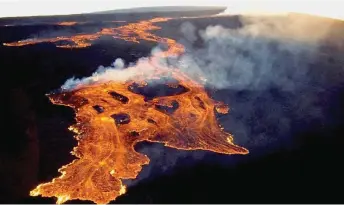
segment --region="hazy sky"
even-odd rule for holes
[[[118,0],[0,0],[0,16],[19,16],[42,15],[67,14],[89,12],[116,9],[138,7],[163,6],[177,6],[179,5],[184,6],[200,5],[198,6],[215,5],[213,6],[222,5],[226,5],[227,0],[195,0],[193,1],[183,0]]]
[[[70,14],[117,9],[137,7],[166,6],[229,6],[228,11],[234,12],[249,11],[254,11],[283,12],[287,11],[296,12],[300,12],[312,14],[320,14],[333,17],[344,18],[344,0],[0,0],[0,17],[24,16],[43,15]]]

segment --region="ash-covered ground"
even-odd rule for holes
[[[174,39],[186,46],[186,53],[177,61],[167,62],[179,66],[191,75],[200,73],[208,79],[207,90],[214,99],[223,101],[230,106],[230,114],[218,116],[225,130],[234,135],[234,142],[250,150],[249,156],[224,155],[201,151],[182,151],[150,143],[140,143],[136,148],[150,157],[151,163],[143,169],[136,181],[126,181],[129,186],[126,194],[118,198],[114,203],[343,203],[340,187],[343,183],[343,168],[341,164],[343,156],[344,116],[343,108],[344,100],[344,23],[336,20],[294,14],[286,17],[255,17],[225,16],[176,19],[156,24],[163,28],[153,32],[160,36]],[[89,47],[80,49],[61,49],[50,43],[44,43],[21,47],[6,47],[1,44],[34,37],[44,37],[93,32],[105,27],[123,25],[127,22],[103,22],[108,21],[122,21],[133,22],[167,14],[136,14],[97,15],[95,22],[70,26],[50,25],[46,22],[75,21],[90,21],[96,18],[75,15],[70,19],[51,18],[43,21],[32,18],[0,20],[0,62],[3,84],[1,88],[3,115],[0,163],[0,203],[55,203],[55,199],[29,196],[29,192],[40,183],[49,181],[59,175],[57,169],[75,159],[70,153],[76,142],[68,128],[74,121],[73,109],[52,104],[45,95],[59,88],[71,77],[81,78],[91,76],[100,65],[109,66],[119,57],[127,64],[132,63],[143,57],[149,56],[155,44],[148,42],[137,44],[107,37],[102,38]],[[215,11],[196,11],[199,16],[214,15]],[[183,12],[173,16],[196,16],[195,12]],[[91,203],[82,201],[71,201],[70,203]]]

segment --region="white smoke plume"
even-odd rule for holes
[[[190,75],[202,76],[207,79],[208,85],[221,89],[223,88],[242,89],[256,89],[265,87],[274,84],[282,86],[285,89],[293,89],[298,80],[304,80],[299,77],[305,78],[307,64],[312,61],[313,55],[317,50],[318,43],[326,33],[327,29],[323,24],[321,31],[319,29],[317,21],[311,21],[307,18],[286,18],[288,19],[272,18],[267,19],[261,18],[248,18],[242,17],[241,20],[243,24],[242,28],[232,29],[223,27],[220,25],[210,25],[205,30],[197,31],[196,27],[189,22],[185,22],[181,27],[181,32],[184,36],[187,49],[187,53],[178,58],[178,61],[169,60],[168,63],[174,67],[178,67]],[[131,63],[128,68],[124,68],[124,61],[118,58],[113,65],[109,67],[100,66],[98,70],[90,77],[79,79],[71,78],[61,87],[64,89],[72,89],[77,85],[88,84],[98,81],[118,81],[122,82],[134,76],[136,72],[152,72],[152,66],[149,62],[149,58],[143,58],[134,63]],[[194,48],[193,43],[198,40],[199,36],[204,45],[200,48]],[[151,55],[154,55],[159,49],[154,48]],[[161,60],[162,63],[167,61]]]
[[[236,142],[249,148],[260,147],[283,140],[283,136],[288,136],[291,131],[294,117],[301,121],[322,119],[323,111],[318,102],[318,96],[319,90],[323,89],[314,78],[315,72],[312,65],[318,60],[320,49],[330,29],[330,24],[322,19],[299,15],[286,17],[240,17],[242,26],[235,28],[227,28],[220,25],[212,25],[196,33],[201,38],[203,46],[187,47],[187,53],[176,62],[177,66],[190,76],[204,76],[207,81],[206,86],[220,90],[227,90],[217,96],[219,100],[224,101],[230,105],[232,111],[222,122],[230,133],[234,134],[234,138]],[[274,88],[278,94],[270,92]]]
[[[226,28],[219,25],[209,26],[204,30],[198,32],[204,44],[201,48],[195,48],[191,47],[187,48],[188,52],[179,59],[177,66],[190,75],[203,75],[207,80],[208,85],[221,89],[227,88],[232,89],[247,89],[251,90],[264,89],[274,85],[285,90],[292,90],[301,83],[307,80],[308,64],[313,61],[318,49],[319,44],[326,33],[327,29],[324,24],[322,30],[319,29],[315,21],[312,22],[302,18],[297,19],[292,18],[288,19],[266,19],[244,18],[240,20],[245,24],[242,28],[234,29]],[[187,34],[186,39],[188,39],[191,34]],[[191,32],[193,27],[189,27]]]
[[[100,66],[98,68],[90,77],[86,77],[81,79],[73,78],[68,79],[61,87],[64,90],[71,90],[78,86],[89,85],[94,83],[114,81],[117,82],[124,82],[136,76],[138,72],[142,72],[148,74],[153,72],[153,65],[150,63],[148,58],[142,58],[138,60],[136,64],[132,64],[126,68],[124,67],[125,63],[123,59],[118,58],[112,65],[108,67]]]

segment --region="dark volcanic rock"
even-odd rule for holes
[[[2,93],[3,101],[5,101],[5,105],[1,108],[6,110],[5,111],[3,122],[5,126],[2,130],[2,134],[0,146],[0,160],[1,164],[0,175],[1,179],[0,194],[0,202],[5,203],[12,203],[23,197],[27,197],[30,190],[36,186],[37,182],[39,166],[39,141],[37,133],[37,129],[36,114],[32,107],[29,97],[24,89],[12,89]]]

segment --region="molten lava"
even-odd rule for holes
[[[66,21],[64,22],[60,22],[54,23],[54,25],[67,26],[71,26],[83,24],[93,23],[97,23],[95,22],[90,21],[80,22],[70,21]],[[104,23],[115,23],[124,22],[126,21],[101,21]]]
[[[216,102],[209,97],[203,86],[183,73],[177,68],[164,67],[158,63],[158,58],[177,56],[184,52],[184,47],[174,40],[157,36],[148,31],[161,29],[153,23],[169,20],[164,18],[157,18],[153,20],[137,22],[116,28],[105,28],[94,34],[77,35],[70,37],[60,37],[48,39],[38,39],[7,44],[11,46],[20,46],[45,42],[55,42],[63,40],[71,41],[77,44],[68,47],[84,47],[89,46],[90,42],[105,34],[128,41],[137,42],[144,40],[167,44],[168,49],[150,58],[149,62],[143,67],[153,72],[144,72],[137,67],[137,71],[133,77],[122,82],[118,81],[97,81],[92,84],[86,85],[81,84],[71,91],[65,91],[48,95],[51,101],[56,104],[72,107],[76,113],[76,124],[69,128],[77,135],[75,137],[78,141],[78,146],[73,149],[72,153],[77,159],[58,170],[63,174],[50,182],[41,184],[30,192],[30,196],[57,197],[57,204],[74,199],[89,200],[99,204],[105,204],[115,199],[126,192],[126,188],[122,183],[122,179],[135,179],[144,165],[149,164],[149,158],[145,155],[135,151],[134,146],[141,141],[145,141],[162,143],[166,146],[183,150],[206,150],[226,154],[247,154],[248,150],[234,144],[232,136],[224,131],[217,122],[215,112],[223,114],[228,113],[228,106],[220,102]],[[166,82],[166,89],[182,89],[177,93],[161,96],[152,96],[148,97],[141,93],[140,89],[145,88],[151,80],[164,77],[175,80],[171,82]]]
[[[78,22],[59,22],[55,25],[67,26],[70,26],[75,25],[80,23]]]
[[[72,199],[90,200],[99,204],[106,204],[125,192],[121,179],[135,179],[144,165],[149,163],[149,157],[135,151],[134,147],[138,142],[145,141],[164,143],[165,146],[186,150],[207,150],[227,154],[248,154],[247,150],[234,144],[231,135],[223,131],[216,122],[215,112],[217,103],[210,98],[201,86],[177,70],[171,72],[167,70],[163,71],[159,68],[159,76],[167,74],[177,80],[182,87],[186,88],[186,92],[177,95],[157,97],[147,101],[144,96],[133,92],[129,89],[133,86],[133,80],[125,83],[108,82],[82,87],[70,92],[49,95],[52,103],[70,106],[75,110],[77,123],[69,129],[78,134],[78,146],[74,148],[73,153],[78,159],[60,169],[62,175],[49,183],[39,185],[36,189],[32,191],[31,195],[41,195],[47,197],[57,196],[59,203]],[[169,110],[174,104],[179,106],[175,109]],[[135,79],[141,78],[138,75]]]
[[[139,43],[139,40],[144,40],[162,43],[166,43],[170,50],[160,53],[161,57],[174,56],[178,55],[184,52],[184,47],[181,45],[176,43],[176,41],[172,39],[164,38],[155,35],[149,32],[150,31],[157,30],[161,28],[153,24],[159,22],[164,22],[170,20],[167,18],[155,18],[147,21],[141,21],[137,23],[133,23],[118,27],[114,28],[104,28],[100,31],[92,34],[81,34],[73,36],[61,36],[53,38],[34,39],[30,39],[9,43],[4,43],[3,46],[22,46],[31,45],[39,43],[55,43],[64,41],[69,42],[69,44],[63,45],[57,45],[57,47],[66,48],[82,48],[91,46],[91,42],[98,39],[102,36],[112,36],[113,38],[117,38],[128,41]]]

